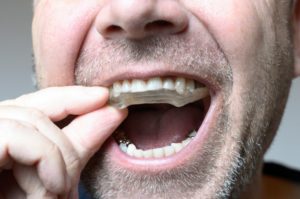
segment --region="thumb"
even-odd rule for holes
[[[109,106],[107,106],[98,110],[78,117],[74,120],[67,126],[63,130],[63,131],[69,139],[73,145],[78,154],[81,161],[81,166],[85,167],[85,164],[89,161],[90,157],[94,155],[100,148],[105,141],[115,130],[121,123],[126,117],[128,113],[127,109],[120,110]]]

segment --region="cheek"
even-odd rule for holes
[[[94,20],[101,5],[100,1],[91,0],[81,1],[77,0],[73,1],[49,0],[41,0],[37,5],[35,9],[32,31],[33,31],[33,42],[35,58],[37,70],[37,75],[39,79],[39,83],[41,87],[70,85],[74,83],[74,66],[80,49],[84,39]]]
[[[219,0],[209,0],[197,1],[185,0],[186,5],[200,21],[204,23],[208,30],[213,36],[217,42],[227,58],[233,72],[234,86],[236,91],[240,90],[241,85],[246,83],[244,77],[254,75],[258,71],[253,67],[259,67],[256,64],[262,51],[269,45],[266,39],[266,32],[264,24],[268,19],[264,19],[262,20],[256,9],[257,5],[257,1],[226,0],[221,1]],[[262,7],[261,11],[267,12],[267,7]]]
[[[267,56],[266,54],[262,55],[263,51],[269,46],[269,40],[265,24],[268,19],[262,19],[256,9],[256,1],[226,0],[210,0],[198,1],[193,5],[192,1],[186,0],[186,4],[190,10],[192,10],[194,15],[202,21],[213,36],[226,56],[231,67],[233,75],[233,85],[230,102],[236,105],[235,106],[231,114],[234,120],[238,121],[242,121],[240,112],[242,112],[244,105],[240,97],[243,96],[243,89],[254,83],[252,78],[258,76],[261,65],[257,63],[260,61],[260,56]],[[261,11],[267,11],[267,7],[262,7]],[[238,122],[234,123],[238,125]],[[237,126],[236,129],[240,129]]]
[[[205,0],[201,1],[195,0],[185,0],[184,2],[188,8],[207,28],[211,33],[226,55],[229,60],[241,59],[252,54],[263,39],[261,21],[256,11],[255,5],[254,1],[226,0],[221,1],[219,0]]]

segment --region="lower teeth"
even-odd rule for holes
[[[187,138],[180,143],[173,143],[167,146],[162,147],[160,148],[156,148],[147,150],[137,149],[135,145],[128,140],[123,140],[119,141],[119,146],[122,151],[128,155],[133,157],[142,158],[160,158],[167,157],[179,152],[180,151],[189,144],[196,135],[196,131],[194,130],[189,134]]]

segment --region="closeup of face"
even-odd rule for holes
[[[119,145],[117,136],[112,136],[95,156],[91,160],[83,172],[82,179],[87,188],[95,198],[200,198],[216,198],[237,197],[255,181],[262,163],[263,156],[274,136],[279,124],[284,109],[293,75],[293,50],[290,25],[291,9],[291,2],[284,0],[255,0],[251,1],[229,0],[87,0],[36,0],[34,8],[33,31],[33,42],[38,83],[40,88],[71,85],[98,86],[111,87],[114,83],[128,80],[129,84],[139,80],[145,82],[152,77],[162,81],[179,79],[207,87],[209,91],[209,96],[179,108],[166,104],[147,105],[143,104],[129,107],[129,116],[119,128],[129,142],[134,144],[139,151],[132,154],[123,153]],[[167,150],[161,150],[172,143],[182,143],[180,150],[168,148],[170,155],[160,155]],[[185,145],[188,135],[193,129],[198,133]],[[156,155],[147,158],[145,151]]]

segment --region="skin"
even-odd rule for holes
[[[110,134],[120,123],[126,116],[126,112],[122,112],[105,106],[108,95],[107,89],[99,88],[67,87],[69,88],[52,88],[25,95],[14,100],[5,101],[0,104],[1,108],[0,112],[1,118],[0,127],[2,132],[6,132],[1,134],[1,155],[0,162],[1,168],[0,193],[2,198],[56,198],[59,194],[59,198],[76,198],[77,191],[74,186],[78,183],[81,171],[89,159],[100,147]],[[80,115],[61,130],[53,123],[59,121],[67,117],[69,115]],[[68,101],[64,96],[69,95]],[[80,108],[77,104],[81,104]],[[25,151],[24,149],[30,147]]]
[[[264,153],[271,143],[280,122],[287,98],[292,78],[298,76],[300,72],[298,52],[298,3],[292,5],[290,1],[278,0],[265,0],[243,1],[235,0],[217,1],[165,0],[161,1],[121,0],[89,0],[85,1],[51,0],[39,0],[34,2],[33,35],[33,43],[38,83],[41,91],[0,103],[0,133],[0,164],[0,182],[10,182],[0,187],[0,198],[76,198],[76,188],[81,172],[88,189],[98,198],[139,198],[143,196],[149,198],[197,198],[260,197],[261,168]],[[194,156],[185,163],[183,168],[176,168],[160,174],[153,172],[149,174],[127,170],[114,164],[113,157],[109,157],[97,152],[105,141],[123,121],[127,114],[126,110],[121,111],[107,106],[108,92],[105,88],[114,82],[125,72],[129,78],[138,72],[151,70],[169,71],[199,78],[208,77],[215,108],[213,121],[208,132],[208,137],[202,148],[197,149]],[[70,115],[79,116],[61,129],[54,125]],[[158,20],[168,21],[171,26],[157,23],[146,30],[145,25]],[[115,24],[120,28],[110,28]],[[181,180],[175,182],[176,176]],[[75,84],[87,86],[71,86]],[[121,187],[117,191],[114,187]],[[164,184],[159,183],[163,179]]]

